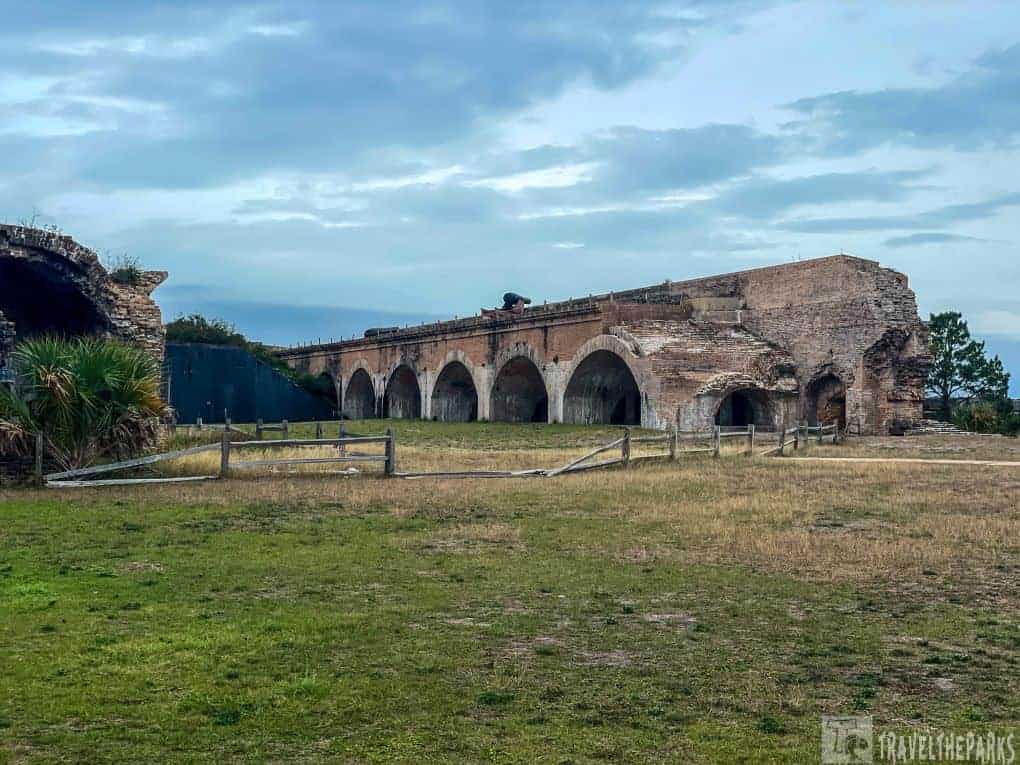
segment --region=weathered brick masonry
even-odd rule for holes
[[[924,379],[930,362],[926,334],[905,276],[868,260],[842,255],[538,306],[514,315],[469,318],[401,329],[370,338],[290,349],[281,354],[293,366],[314,374],[328,374],[335,382],[344,411],[355,417],[377,416],[637,424],[655,428],[703,429],[714,423],[776,428],[784,420],[853,420],[866,432],[884,432],[921,418]]]
[[[161,363],[164,355],[164,330],[159,306],[150,298],[151,292],[167,278],[165,271],[140,271],[132,284],[114,281],[94,252],[62,234],[24,226],[0,225],[0,368],[4,367],[8,356],[18,338],[49,333],[74,335],[95,334],[118,338],[145,348]]]

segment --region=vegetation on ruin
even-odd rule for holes
[[[40,337],[21,341],[12,356],[13,384],[0,387],[0,454],[30,456],[35,452],[36,434],[42,434],[47,457],[68,468],[83,466],[105,458],[124,458],[138,453],[154,443],[156,434],[155,419],[166,414],[166,405],[161,400],[158,363],[144,350],[115,341],[96,338],[73,338]]]
[[[143,275],[143,271],[141,267],[140,259],[124,252],[123,254],[113,257],[107,265],[108,271],[111,278],[115,283],[134,286],[140,283]]]
[[[998,356],[988,357],[985,350],[985,343],[972,338],[966,321],[959,312],[950,311],[931,315],[928,324],[934,361],[928,376],[927,390],[939,399],[941,419],[954,421],[960,426],[970,431],[1013,433],[1020,431],[1020,419],[1014,414],[1008,395],[1010,376]]]
[[[272,348],[258,341],[251,341],[240,332],[228,321],[217,318],[209,318],[196,313],[184,316],[180,316],[166,325],[166,342],[233,346],[241,348],[306,390],[315,395],[334,401],[336,397],[336,392],[331,381],[321,376],[318,377],[292,369],[274,353]]]
[[[1020,719],[1020,546],[1015,468],[873,465],[691,456],[677,463],[540,480],[409,481],[312,475],[248,477],[200,485],[0,493],[0,610],[0,761],[181,762],[657,762],[817,762],[820,714],[874,714],[876,729],[909,732],[918,724],[957,731],[1014,730]],[[426,453],[453,466],[472,449],[480,465],[539,459],[550,464],[614,431],[563,426],[350,422],[357,432],[397,426],[400,454]],[[815,455],[1014,456],[1012,438],[856,439],[844,447],[809,447]]]

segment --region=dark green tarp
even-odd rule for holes
[[[177,422],[184,424],[195,423],[198,417],[209,423],[222,423],[227,412],[232,422],[253,422],[260,418],[266,422],[323,420],[336,418],[336,411],[330,402],[303,389],[265,363],[260,361],[244,350],[236,347],[183,343],[168,343],[166,347],[167,377],[167,393],[171,406],[177,411]]]

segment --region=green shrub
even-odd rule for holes
[[[130,256],[125,253],[113,259],[109,266],[110,277],[115,283],[130,285],[138,285],[141,281],[143,273],[138,258]]]
[[[958,405],[953,412],[953,421],[958,427],[972,432],[983,433],[999,433],[1007,435],[1016,435],[1020,429],[1020,418],[1013,411],[1011,402],[1007,399],[996,401],[976,401]]]
[[[19,344],[12,355],[13,386],[0,386],[0,453],[27,456],[34,452],[36,433],[42,433],[47,454],[68,469],[84,466],[104,458],[122,459],[139,453],[154,442],[157,431],[157,420],[168,412],[160,394],[158,362],[143,350],[114,341],[96,338],[67,339],[47,337],[27,340]]]

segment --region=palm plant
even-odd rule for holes
[[[120,459],[138,453],[155,441],[158,419],[168,411],[160,396],[158,365],[152,357],[140,349],[115,341],[98,338],[73,338],[43,337],[22,341],[11,356],[15,382],[9,387],[0,385],[0,453],[27,456],[33,453],[36,433],[42,434],[47,454],[67,469],[84,466],[104,458]]]

